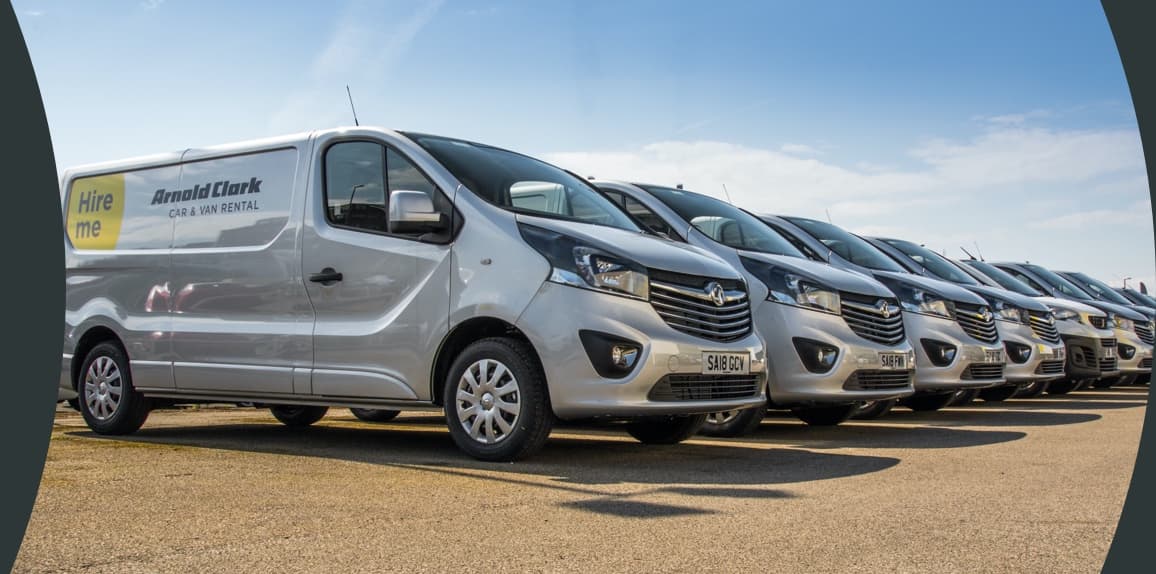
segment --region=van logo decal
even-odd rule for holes
[[[712,281],[707,284],[705,288],[705,292],[716,306],[720,306],[724,305],[726,301],[725,290],[719,283]]]
[[[158,205],[222,197],[259,193],[262,180],[252,176],[248,182],[234,182],[226,180],[197,184],[188,189],[168,191],[164,188],[155,190],[151,205]]]

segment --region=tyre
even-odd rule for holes
[[[848,404],[844,405],[832,405],[801,407],[792,408],[792,413],[798,418],[809,425],[814,426],[835,426],[845,421],[852,416],[857,409],[857,404]]]
[[[289,427],[305,427],[309,426],[323,418],[328,411],[328,407],[320,406],[278,405],[270,407],[270,411],[277,420]]]
[[[117,343],[105,342],[97,345],[88,352],[82,365],[77,383],[79,398],[79,409],[89,428],[98,434],[111,435],[121,435],[135,432],[143,425],[151,409],[150,401],[134,389],[127,356]]]
[[[961,389],[953,393],[951,401],[945,406],[965,406],[971,404],[980,394],[980,389]]]
[[[717,437],[740,437],[751,433],[758,427],[765,416],[767,410],[766,405],[737,411],[727,411],[707,414],[706,421],[699,433],[706,436]]]
[[[627,432],[636,439],[645,444],[657,444],[666,445],[679,443],[691,437],[702,428],[706,421],[708,415],[703,414],[699,415],[646,417],[634,420],[627,424]]]
[[[1044,393],[1048,389],[1050,382],[1048,381],[1037,381],[1028,384],[1020,389],[1014,396],[1016,398],[1030,398],[1037,397]]]
[[[555,417],[550,406],[545,377],[529,343],[503,336],[478,340],[466,347],[452,363],[443,387],[445,400],[444,411],[452,439],[461,450],[478,460],[507,462],[525,458],[538,450],[546,443]]]
[[[1064,395],[1071,392],[1077,388],[1078,382],[1071,379],[1064,378],[1050,382],[1047,388],[1048,394],[1059,395]]]
[[[1003,402],[1015,396],[1018,390],[1018,385],[1003,385],[997,387],[982,389],[978,393],[980,398],[987,402]]]
[[[851,418],[858,420],[866,420],[879,418],[889,413],[894,406],[898,403],[898,399],[888,399],[890,400],[867,401],[861,402],[856,404],[856,409],[852,414]]]
[[[74,398],[72,399],[68,399],[65,401],[68,406],[74,410],[80,412],[80,402],[79,398]]]
[[[954,397],[954,392],[946,392],[948,393],[922,394],[912,395],[901,400],[900,404],[914,411],[922,412],[939,410],[945,407]]]
[[[381,409],[355,408],[349,408],[350,412],[357,418],[366,422],[387,422],[399,416],[401,411]]]

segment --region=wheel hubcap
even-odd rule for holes
[[[113,416],[117,410],[122,397],[123,389],[121,374],[115,361],[107,356],[101,356],[91,363],[86,373],[83,386],[84,400],[88,410],[95,419],[103,421]]]
[[[472,439],[484,444],[495,444],[507,438],[516,427],[521,405],[517,380],[505,365],[498,361],[490,359],[482,359],[470,365],[463,373],[458,383],[455,404],[456,413],[462,427]]]

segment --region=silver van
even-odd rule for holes
[[[799,217],[762,215],[763,222],[791,239],[810,256],[842,269],[851,270],[877,279],[893,292],[902,306],[906,332],[916,351],[915,394],[901,401],[904,406],[919,411],[934,411],[949,405],[959,390],[979,389],[1003,385],[1006,381],[1004,373],[1006,358],[991,307],[983,298],[954,284],[911,274],[887,255],[866,240],[831,223]],[[859,417],[877,416],[889,410],[889,405],[872,405]]]
[[[363,127],[336,129],[70,169],[63,176],[67,288],[60,388],[63,396],[78,392],[80,410],[93,431],[110,434],[132,433],[144,423],[153,402],[225,402],[262,404],[287,426],[309,426],[334,406],[374,410],[443,410],[454,442],[469,455],[486,460],[514,460],[543,446],[555,417],[562,419],[606,418],[625,421],[628,432],[645,443],[674,443],[690,437],[711,413],[765,403],[765,350],[752,325],[747,283],[728,263],[704,251],[650,236],[582,179],[530,157],[486,145],[429,135]],[[729,313],[701,312],[725,305]],[[703,318],[691,325],[685,315]]]
[[[1112,376],[1102,376],[1091,384],[1105,389],[1120,381],[1120,375],[1129,377],[1150,373],[1153,348],[1151,341],[1152,331],[1148,328],[1150,321],[1147,315],[1128,306],[1097,298],[1073,282],[1048,269],[1036,264],[1026,263],[1003,262],[993,264],[1036,288],[1060,298],[1077,301],[1102,310],[1108,315],[1107,327],[1113,331],[1116,340],[1112,352],[1116,358],[1119,372]]]
[[[953,283],[971,291],[987,300],[994,311],[997,327],[1007,355],[1005,375],[1008,381],[1005,385],[970,391],[954,404],[967,403],[976,396],[986,401],[1003,401],[1034,384],[1059,379],[1064,376],[1065,348],[1055,322],[1054,313],[1044,304],[1030,297],[997,287],[985,286],[944,256],[919,244],[901,239],[869,237],[868,241],[892,257],[911,272]]]
[[[1066,394],[1090,382],[1119,375],[1116,353],[1116,336],[1109,326],[1110,321],[1106,312],[1079,301],[1048,296],[1040,289],[1023,281],[1004,270],[988,262],[974,259],[966,259],[958,262],[975,277],[984,282],[1035,298],[1053,310],[1057,320],[1056,325],[1066,349],[1065,377],[1049,382],[1046,386],[1031,385],[1016,396],[1034,396],[1046,391],[1051,394]]]
[[[797,417],[812,425],[835,425],[849,418],[859,401],[894,400],[913,393],[914,352],[906,337],[899,303],[887,288],[871,278],[810,261],[783,238],[752,215],[728,203],[686,190],[659,186],[600,180],[593,182],[611,200],[652,232],[707,249],[726,260],[745,275],[750,287],[755,326],[768,344],[768,407],[790,409]],[[747,433],[763,418],[764,408],[740,412],[721,412],[713,415],[703,433],[730,436]]]

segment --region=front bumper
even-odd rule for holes
[[[1051,343],[1038,338],[1029,325],[999,320],[997,324],[1001,340],[1004,342],[1007,360],[1004,373],[1008,383],[1017,384],[1025,384],[1037,381],[1058,379],[1064,376],[1063,368],[1066,355],[1063,342]],[[1010,348],[1019,345],[1030,348],[1030,354],[1024,362],[1016,363]]]
[[[1117,362],[1120,373],[1126,375],[1150,373],[1153,351],[1153,346],[1143,342],[1133,330],[1112,329],[1117,340]],[[1125,358],[1127,346],[1133,349],[1129,358]]]
[[[60,375],[58,385],[58,395],[57,402],[78,398],[78,393],[73,384],[71,371],[73,356],[66,353],[62,355],[62,361]]]
[[[624,418],[655,415],[699,414],[759,406],[766,403],[766,377],[764,345],[754,329],[742,339],[730,342],[715,342],[676,331],[664,322],[648,302],[545,282],[515,324],[529,339],[539,356],[547,379],[550,399],[555,415],[564,419],[603,417]],[[622,379],[604,378],[597,373],[578,335],[580,330],[589,330],[633,341],[641,347],[634,369]],[[711,394],[711,387],[717,379],[702,375],[704,351],[746,353],[749,357],[750,373],[744,380],[752,385],[753,392],[738,398],[696,398]],[[683,384],[687,380],[697,386],[692,398],[674,398],[669,391],[674,384]]]
[[[771,403],[782,406],[824,404],[844,404],[861,401],[899,398],[913,393],[914,351],[906,339],[895,345],[878,344],[854,333],[841,316],[769,301],[757,302],[754,314],[755,326],[767,342],[768,372],[768,392]],[[794,338],[801,338],[838,348],[837,360],[828,372],[816,373],[807,369],[794,342]],[[902,355],[906,369],[884,367],[880,353]]]
[[[1001,357],[1006,355],[1002,342],[988,344],[972,339],[954,320],[904,311],[904,324],[908,337],[914,346],[916,361],[914,387],[917,392],[928,391],[935,392],[985,388],[1001,385],[1007,382],[1002,369],[998,369],[999,376],[991,376],[992,367],[1005,364],[1001,362],[988,362],[988,352],[998,352]],[[925,339],[951,345],[957,349],[952,361],[944,366],[938,366],[931,359],[923,342]]]

